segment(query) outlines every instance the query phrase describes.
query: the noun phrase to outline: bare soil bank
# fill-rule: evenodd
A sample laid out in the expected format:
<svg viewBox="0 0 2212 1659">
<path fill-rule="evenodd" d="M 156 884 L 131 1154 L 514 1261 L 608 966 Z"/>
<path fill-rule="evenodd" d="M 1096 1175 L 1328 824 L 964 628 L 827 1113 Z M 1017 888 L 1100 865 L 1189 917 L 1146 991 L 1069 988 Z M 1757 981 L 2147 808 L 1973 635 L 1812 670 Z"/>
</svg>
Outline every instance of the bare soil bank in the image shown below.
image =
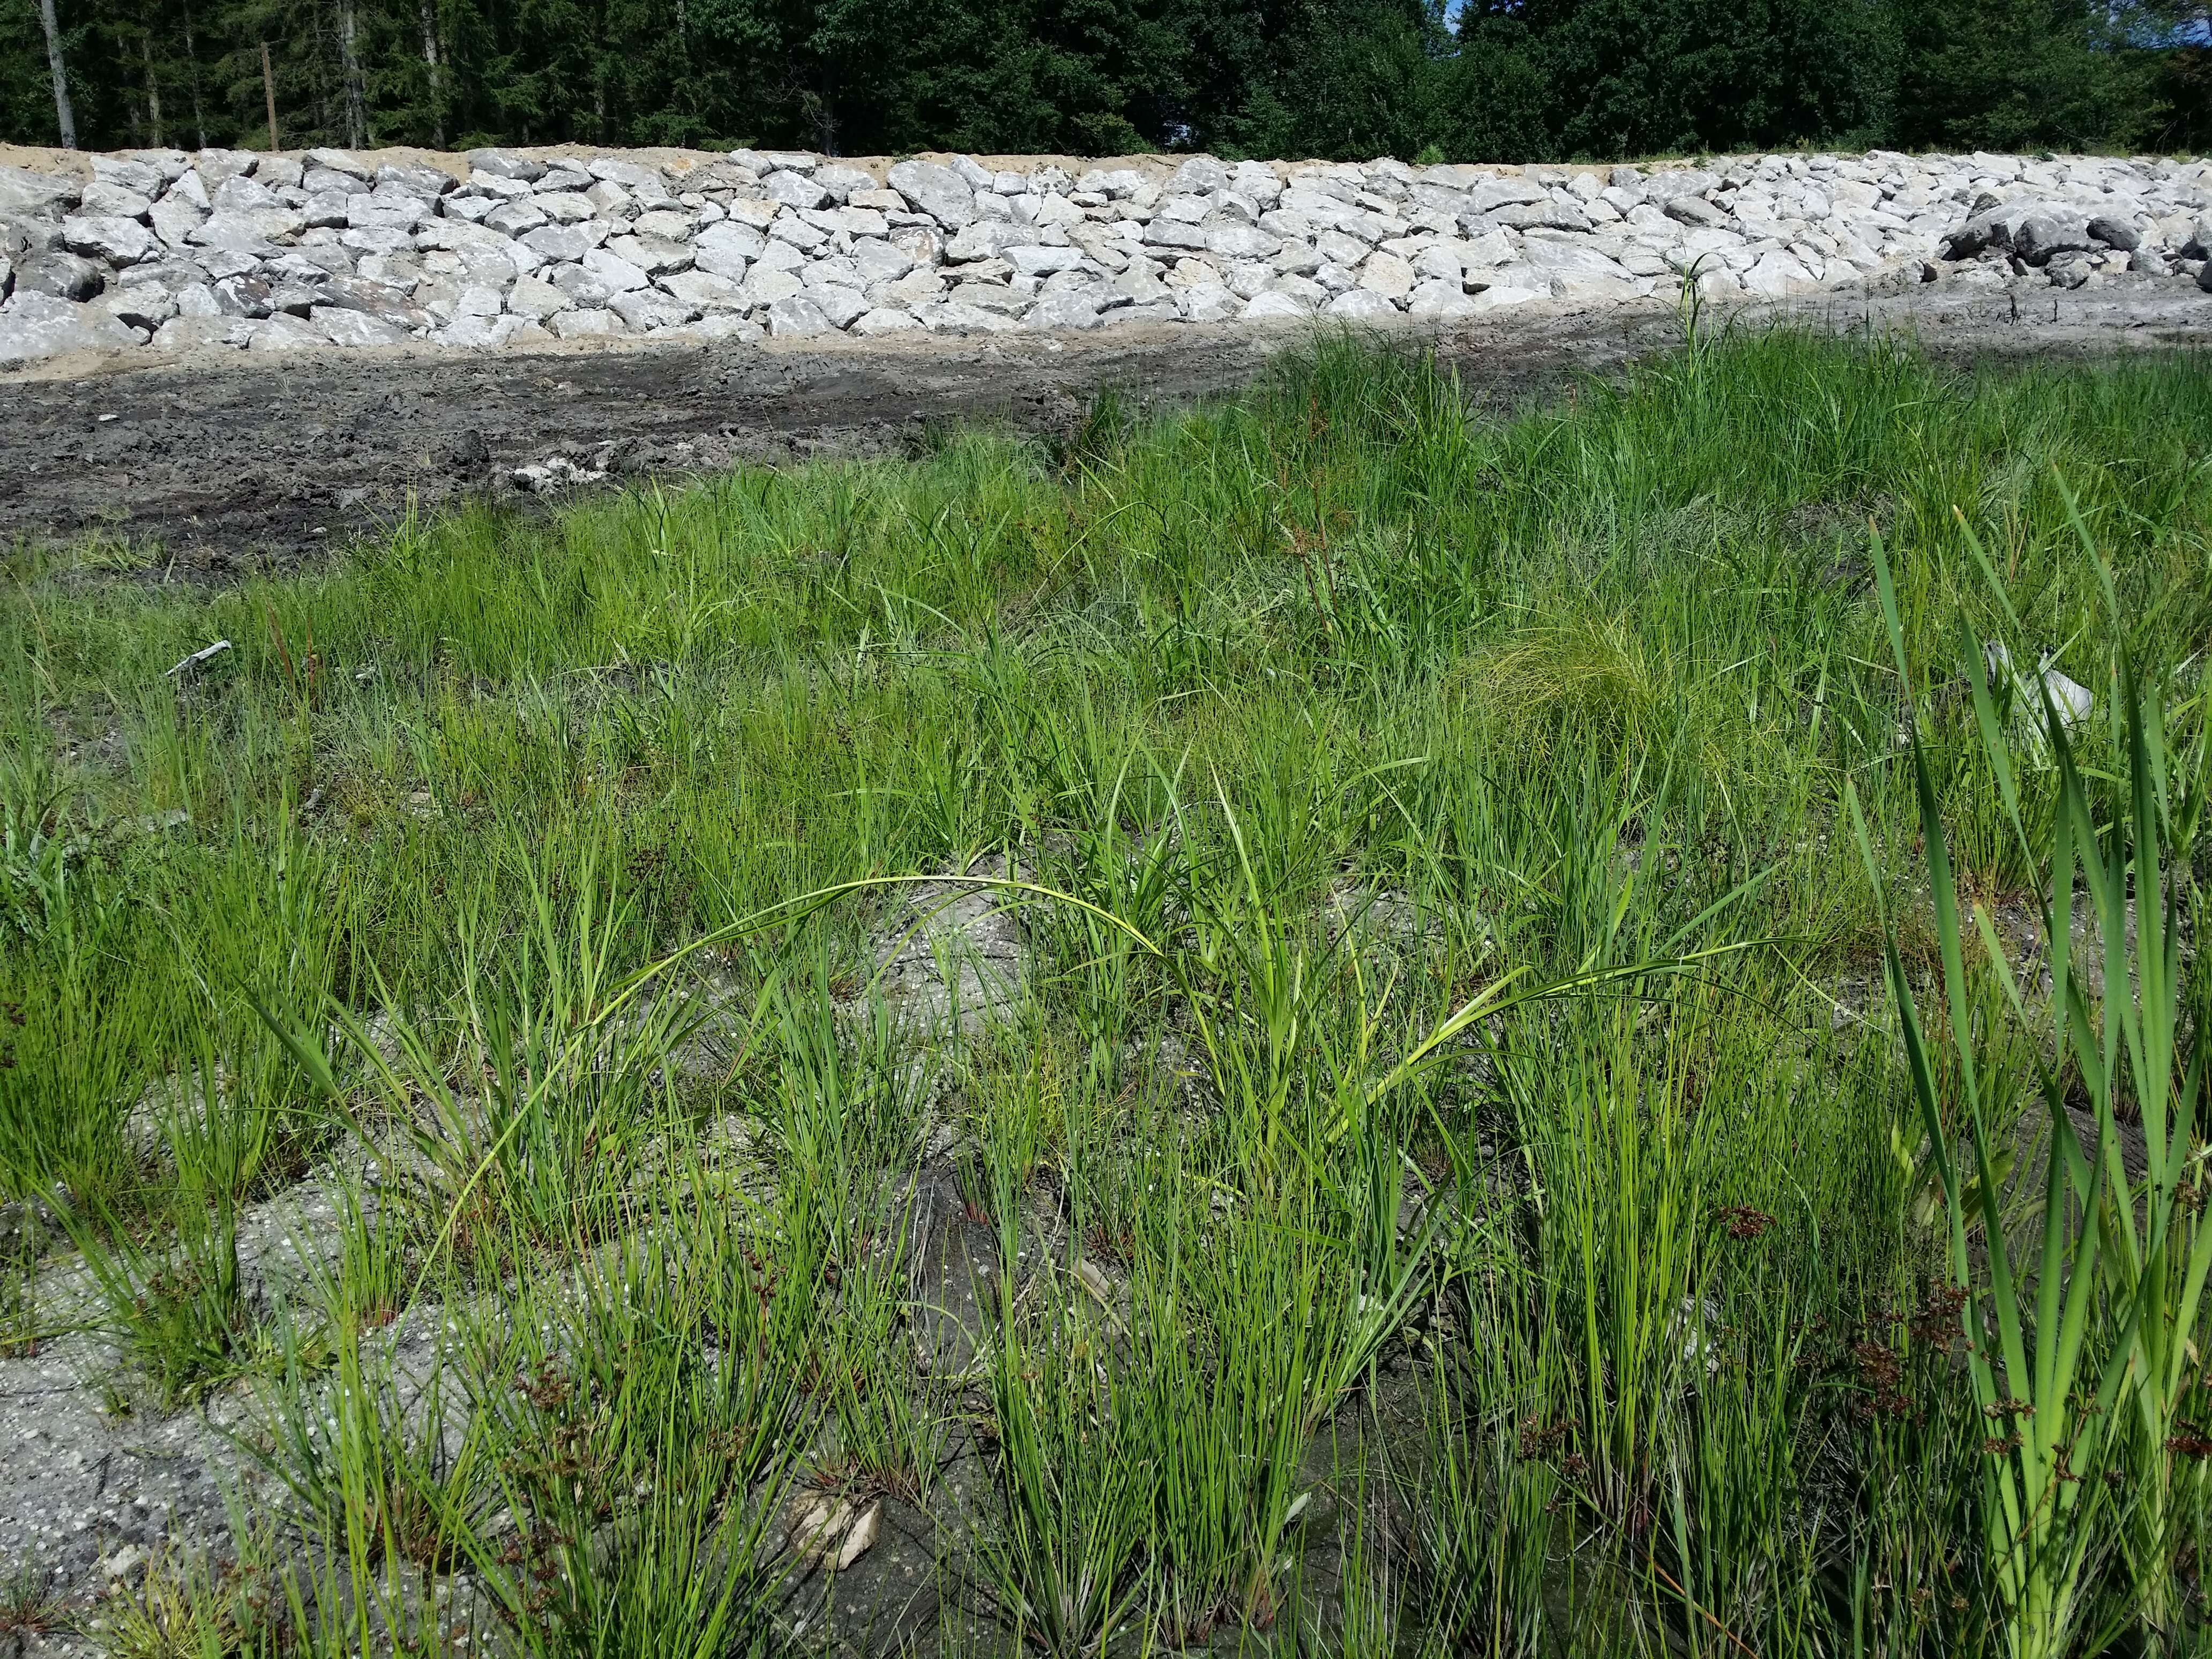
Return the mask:
<svg viewBox="0 0 2212 1659">
<path fill-rule="evenodd" d="M 276 362 L 223 352 L 147 368 L 61 359 L 5 381 L 0 436 L 0 540 L 67 541 L 94 535 L 159 548 L 149 570 L 156 578 L 215 577 L 295 562 L 389 524 L 414 504 L 434 510 L 475 492 L 514 492 L 514 470 L 555 457 L 627 476 L 672 474 L 817 455 L 906 453 L 934 422 L 996 421 L 1041 434 L 1071 430 L 1097 392 L 1112 388 L 1139 404 L 1167 404 L 1231 392 L 1253 381 L 1272 356 L 1309 337 L 1303 331 L 1184 325 L 1094 335 L 750 346 L 653 345 L 466 356 L 436 350 L 289 355 Z M 2075 291 L 2027 295 L 1929 284 L 1893 293 L 1780 301 L 1733 313 L 1735 327 L 1776 324 L 1905 334 L 1947 362 L 2084 356 L 2212 343 L 2212 296 L 2172 281 L 2124 279 Z M 1410 319 L 1392 332 L 1412 344 L 1433 344 L 1475 397 L 1506 404 L 1680 343 L 1683 323 L 1674 308 L 1655 302 L 1579 310 L 1532 307 L 1442 327 Z"/>
</svg>

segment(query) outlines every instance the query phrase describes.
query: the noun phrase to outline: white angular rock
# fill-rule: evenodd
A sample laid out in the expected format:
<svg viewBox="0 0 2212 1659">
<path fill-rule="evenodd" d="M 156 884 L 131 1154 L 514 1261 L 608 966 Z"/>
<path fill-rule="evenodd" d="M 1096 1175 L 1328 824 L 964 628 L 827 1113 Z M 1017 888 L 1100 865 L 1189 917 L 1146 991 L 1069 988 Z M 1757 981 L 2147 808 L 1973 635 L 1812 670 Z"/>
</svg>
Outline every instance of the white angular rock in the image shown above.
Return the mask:
<svg viewBox="0 0 2212 1659">
<path fill-rule="evenodd" d="M 526 182 L 543 177 L 547 170 L 543 164 L 518 154 L 496 149 L 471 150 L 465 158 L 473 170 L 500 179 Z"/>
<path fill-rule="evenodd" d="M 850 331 L 856 335 L 869 336 L 920 330 L 921 325 L 912 315 L 905 311 L 885 307 L 869 309 L 854 320 L 850 325 Z"/>
<path fill-rule="evenodd" d="M 819 305 L 804 293 L 795 293 L 774 301 L 768 308 L 767 325 L 771 337 L 805 337 L 835 331 L 832 324 Z"/>
<path fill-rule="evenodd" d="M 309 320 L 334 345 L 343 347 L 364 347 L 404 343 L 410 337 L 408 331 L 360 311 L 331 307 L 317 307 L 309 313 Z"/>
<path fill-rule="evenodd" d="M 693 320 L 701 314 L 701 309 L 667 294 L 651 289 L 617 292 L 609 300 L 609 307 L 634 331 L 643 331 L 656 328 L 678 326 Z"/>
<path fill-rule="evenodd" d="M 63 246 L 71 252 L 118 265 L 132 264 L 161 253 L 162 246 L 153 232 L 131 217 L 74 215 L 63 219 L 60 233 Z"/>
<path fill-rule="evenodd" d="M 806 286 L 793 271 L 762 264 L 749 272 L 741 287 L 750 309 L 768 307 L 805 294 Z"/>
<path fill-rule="evenodd" d="M 154 204 L 150 194 L 98 178 L 94 183 L 84 187 L 76 210 L 76 215 L 89 217 L 118 217 L 142 221 Z M 159 189 L 158 175 L 155 175 L 155 188 Z"/>
<path fill-rule="evenodd" d="M 665 195 L 665 181 L 658 169 L 617 157 L 601 156 L 588 162 L 587 170 L 594 179 L 611 183 L 630 191 L 644 191 Z"/>
<path fill-rule="evenodd" d="M 496 316 L 467 315 L 457 316 L 434 337 L 440 344 L 470 349 L 494 349 L 507 344 L 517 331 L 527 325 L 523 318 L 503 314 Z"/>
<path fill-rule="evenodd" d="M 1459 281 L 1432 279 L 1416 287 L 1407 298 L 1407 313 L 1418 317 L 1443 318 L 1475 314 L 1478 309 L 1473 296 L 1467 295 Z"/>
<path fill-rule="evenodd" d="M 700 232 L 692 244 L 697 269 L 741 279 L 747 264 L 763 256 L 768 241 L 758 229 L 740 222 L 731 221 L 714 224 Z"/>
<path fill-rule="evenodd" d="M 529 231 L 515 240 L 522 246 L 552 263 L 579 263 L 593 249 L 602 246 L 609 237 L 607 226 L 595 222 L 572 225 L 548 224 Z"/>
<path fill-rule="evenodd" d="M 750 308 L 739 283 L 706 270 L 696 270 L 673 273 L 658 279 L 656 285 L 666 293 L 692 307 L 695 313 L 741 311 Z M 517 308 L 510 297 L 510 308 Z"/>
<path fill-rule="evenodd" d="M 1177 297 L 1181 314 L 1190 321 L 1212 323 L 1229 320 L 1241 314 L 1245 303 L 1226 287 L 1217 283 L 1205 283 L 1182 289 Z"/>
<path fill-rule="evenodd" d="M 253 324 L 246 349 L 251 351 L 273 352 L 327 348 L 331 343 L 325 332 L 305 318 L 278 313 Z"/>
<path fill-rule="evenodd" d="M 1253 322 L 1303 322 L 1311 318 L 1311 308 L 1290 295 L 1279 291 L 1270 290 L 1255 295 L 1245 304 L 1241 315 L 1243 320 Z"/>
<path fill-rule="evenodd" d="M 649 285 L 649 276 L 644 270 L 602 248 L 593 248 L 586 252 L 580 261 L 582 270 L 601 281 L 611 293 L 618 293 L 644 289 Z"/>
<path fill-rule="evenodd" d="M 562 311 L 550 318 L 547 325 L 557 337 L 562 340 L 618 335 L 628 331 L 620 318 L 605 307 L 591 307 Z"/>
<path fill-rule="evenodd" d="M 1354 289 L 1334 296 L 1323 308 L 1323 315 L 1352 321 L 1377 320 L 1396 317 L 1398 309 L 1387 298 L 1369 289 Z"/>
<path fill-rule="evenodd" d="M 1393 301 L 1401 299 L 1412 293 L 1416 279 L 1413 268 L 1403 259 L 1389 252 L 1377 251 L 1368 257 L 1359 270 L 1360 287 Z"/>
<path fill-rule="evenodd" d="M 865 296 L 851 289 L 834 284 L 808 287 L 808 294 L 833 326 L 842 330 L 871 308 Z"/>
<path fill-rule="evenodd" d="M 949 229 L 957 230 L 976 219 L 973 186 L 951 168 L 930 162 L 907 160 L 894 164 L 886 174 L 890 186 Z"/>
<path fill-rule="evenodd" d="M 1023 246 L 1007 247 L 1003 255 L 1017 275 L 1027 276 L 1041 276 L 1057 272 L 1079 269 L 1087 262 L 1081 249 L 1073 246 Z"/>
<path fill-rule="evenodd" d="M 516 314 L 540 323 L 574 305 L 572 298 L 554 284 L 532 277 L 520 277 L 506 295 L 506 308 Z"/>
<path fill-rule="evenodd" d="M 763 190 L 769 199 L 797 209 L 813 210 L 829 207 L 834 199 L 830 192 L 811 177 L 788 169 L 769 173 L 763 181 Z"/>
<path fill-rule="evenodd" d="M 0 364 L 35 361 L 68 352 L 119 348 L 138 344 L 141 336 L 113 316 L 95 307 L 41 294 L 20 290 L 0 308 Z"/>
</svg>

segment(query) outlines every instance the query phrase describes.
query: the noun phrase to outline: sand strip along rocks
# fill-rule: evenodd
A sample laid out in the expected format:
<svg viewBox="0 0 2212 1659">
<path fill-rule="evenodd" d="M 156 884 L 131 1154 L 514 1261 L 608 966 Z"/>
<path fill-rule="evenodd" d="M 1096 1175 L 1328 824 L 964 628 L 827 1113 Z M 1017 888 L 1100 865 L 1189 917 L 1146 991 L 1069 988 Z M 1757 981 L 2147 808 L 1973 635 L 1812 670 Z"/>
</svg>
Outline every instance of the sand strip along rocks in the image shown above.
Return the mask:
<svg viewBox="0 0 2212 1659">
<path fill-rule="evenodd" d="M 711 341 L 1084 330 L 1142 324 L 1465 319 L 1542 299 L 1595 306 L 1675 294 L 1686 277 L 1716 301 L 1938 282 L 2002 289 L 2073 289 L 2120 274 L 2212 282 L 2212 165 L 2152 158 L 1794 155 L 1614 168 L 1220 161 L 1207 156 L 1114 159 L 935 155 L 886 161 L 753 150 L 598 152 L 567 148 L 444 154 L 139 150 L 109 155 L 0 149 L 0 371 L 67 353 L 439 346 L 472 350 L 614 337 Z"/>
</svg>

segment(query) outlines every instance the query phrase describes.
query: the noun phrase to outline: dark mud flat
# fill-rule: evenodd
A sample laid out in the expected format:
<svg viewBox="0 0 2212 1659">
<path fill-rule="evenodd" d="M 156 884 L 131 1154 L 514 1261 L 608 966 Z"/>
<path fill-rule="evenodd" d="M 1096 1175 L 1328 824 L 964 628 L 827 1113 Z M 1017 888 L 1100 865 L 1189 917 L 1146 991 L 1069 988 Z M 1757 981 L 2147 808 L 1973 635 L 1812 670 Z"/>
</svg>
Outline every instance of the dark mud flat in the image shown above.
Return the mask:
<svg viewBox="0 0 2212 1659">
<path fill-rule="evenodd" d="M 392 524 L 413 504 L 431 510 L 473 492 L 512 492 L 514 469 L 555 458 L 629 477 L 716 469 L 741 462 L 912 451 L 933 422 L 985 419 L 1050 434 L 1073 429 L 1097 392 L 1114 388 L 1139 404 L 1185 400 L 1246 386 L 1301 333 L 1224 325 L 1068 335 L 852 343 L 836 347 L 656 345 L 464 356 L 445 352 L 205 356 L 136 368 L 128 357 L 50 364 L 37 375 L 1 379 L 0 540 L 65 541 L 94 535 L 137 544 L 155 578 L 215 577 L 295 562 Z M 1821 328 L 1905 332 L 1947 362 L 2083 356 L 2212 343 L 2212 296 L 2177 280 L 2142 278 L 2078 290 L 2015 295 L 1936 284 L 1750 307 L 1729 314 L 1736 327 L 1790 320 Z M 1509 402 L 1680 343 L 1683 320 L 1674 307 L 1655 301 L 1575 313 L 1532 306 L 1439 327 L 1410 320 L 1397 331 L 1410 343 L 1433 343 L 1476 395 Z"/>
</svg>

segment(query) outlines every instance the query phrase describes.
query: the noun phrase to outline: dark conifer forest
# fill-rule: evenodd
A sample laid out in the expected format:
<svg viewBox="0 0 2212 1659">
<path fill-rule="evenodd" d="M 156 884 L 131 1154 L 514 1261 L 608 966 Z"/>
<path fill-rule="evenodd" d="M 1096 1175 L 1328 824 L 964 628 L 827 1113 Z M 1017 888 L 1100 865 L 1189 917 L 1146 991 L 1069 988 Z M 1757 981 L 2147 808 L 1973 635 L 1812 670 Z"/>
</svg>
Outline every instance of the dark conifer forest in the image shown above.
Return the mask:
<svg viewBox="0 0 2212 1659">
<path fill-rule="evenodd" d="M 527 143 L 794 147 L 854 155 L 933 149 L 1101 155 L 1170 148 L 1253 155 L 1542 161 L 1826 144 L 1923 149 L 2185 149 L 2207 141 L 2203 8 L 2156 0 L 1473 0 L 1452 11 L 1425 0 L 0 0 L 0 139 L 82 147 L 267 145 L 270 96 L 281 146 Z"/>
</svg>

